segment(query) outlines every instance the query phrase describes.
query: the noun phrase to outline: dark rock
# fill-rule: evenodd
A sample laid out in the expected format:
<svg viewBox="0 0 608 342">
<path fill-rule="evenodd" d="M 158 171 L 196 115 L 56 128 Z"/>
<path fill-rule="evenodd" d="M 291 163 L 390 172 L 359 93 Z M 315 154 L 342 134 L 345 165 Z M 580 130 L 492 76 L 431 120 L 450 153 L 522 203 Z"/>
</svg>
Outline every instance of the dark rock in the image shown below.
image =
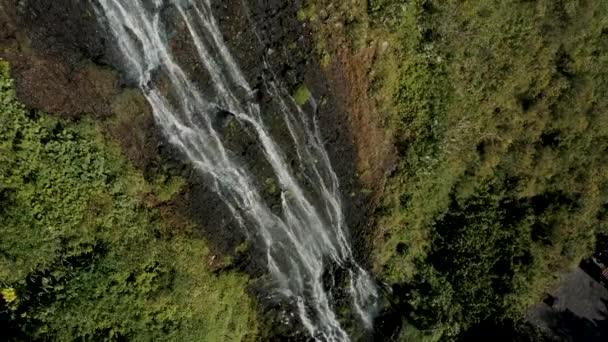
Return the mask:
<svg viewBox="0 0 608 342">
<path fill-rule="evenodd" d="M 10 60 L 20 99 L 30 107 L 74 117 L 87 113 L 100 117 L 111 115 L 113 102 L 123 94 L 125 87 L 133 84 L 122 67 L 112 38 L 97 21 L 91 1 L 71 0 L 0 0 L 0 57 Z M 318 106 L 306 105 L 306 113 L 318 116 L 322 136 L 339 179 L 351 236 L 360 237 L 366 223 L 367 197 L 361 194 L 356 172 L 356 151 L 347 121 L 348 116 L 331 93 L 314 49 L 311 34 L 296 18 L 299 3 L 280 0 L 251 0 L 247 1 L 215 1 L 213 7 L 228 45 L 248 80 L 254 87 L 254 93 L 242 96 L 254 96 L 259 102 L 273 136 L 285 150 L 285 155 L 295 155 L 289 148 L 291 139 L 262 77 L 284 84 L 286 89 L 293 89 L 303 82 L 316 99 L 325 99 Z M 273 329 L 267 334 L 271 340 L 288 340 L 303 341 L 309 339 L 292 315 L 293 303 L 278 301 L 267 291 L 270 280 L 265 278 L 265 254 L 256 247 L 256 233 L 242 231 L 230 212 L 215 193 L 209 180 L 183 161 L 182 155 L 163 138 L 150 113 L 150 108 L 142 108 L 133 121 L 128 117 L 120 124 L 109 127 L 108 131 L 120 142 L 129 157 L 149 177 L 167 168 L 189 180 L 188 190 L 176 201 L 174 210 L 195 222 L 198 228 L 197 234 L 209 240 L 215 255 L 233 254 L 245 242 L 249 247 L 235 261 L 236 267 L 249 273 L 255 280 L 251 287 Z M 272 185 L 276 181 L 254 134 L 225 109 L 219 108 L 216 114 L 216 123 L 227 140 L 228 149 L 249 166 L 254 178 L 258 180 L 270 207 L 280 211 L 278 192 Z M 202 72 L 191 43 L 185 37 L 185 27 L 169 27 L 171 45 L 179 64 L 188 66 L 186 71 L 201 89 L 209 89 L 209 77 Z M 368 252 L 365 241 L 353 239 L 358 260 L 365 265 Z M 326 277 L 328 283 L 342 283 L 345 277 L 339 269 L 329 269 Z M 162 15 L 168 17 L 176 14 L 168 5 Z M 337 293 L 336 302 L 348 300 L 348 295 Z M 305 191 L 314 195 L 313 184 L 304 184 Z M 154 82 L 164 83 L 160 71 Z M 296 159 L 288 161 L 295 167 Z"/>
</svg>

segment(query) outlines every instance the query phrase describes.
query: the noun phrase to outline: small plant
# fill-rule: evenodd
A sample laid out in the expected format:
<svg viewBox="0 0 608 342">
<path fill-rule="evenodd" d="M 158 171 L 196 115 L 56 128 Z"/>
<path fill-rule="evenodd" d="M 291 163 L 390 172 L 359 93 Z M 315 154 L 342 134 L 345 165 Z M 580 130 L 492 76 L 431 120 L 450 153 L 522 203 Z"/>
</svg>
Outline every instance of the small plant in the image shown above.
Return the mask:
<svg viewBox="0 0 608 342">
<path fill-rule="evenodd" d="M 316 7 L 314 3 L 312 3 L 307 6 L 301 7 L 296 13 L 297 19 L 302 22 L 307 21 L 315 22 L 319 19 L 318 18 L 316 11 Z"/>
<path fill-rule="evenodd" d="M 292 93 L 292 97 L 296 103 L 300 106 L 304 105 L 307 101 L 308 102 L 312 95 L 311 94 L 310 90 L 302 83 L 297 85 L 294 89 Z"/>
</svg>

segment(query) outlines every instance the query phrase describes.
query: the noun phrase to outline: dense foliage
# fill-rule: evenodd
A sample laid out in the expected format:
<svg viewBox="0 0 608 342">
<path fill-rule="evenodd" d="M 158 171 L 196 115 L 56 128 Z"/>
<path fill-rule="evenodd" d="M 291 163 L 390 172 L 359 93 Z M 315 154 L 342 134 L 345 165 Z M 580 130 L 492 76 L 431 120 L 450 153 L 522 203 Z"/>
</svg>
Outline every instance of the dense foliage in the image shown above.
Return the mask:
<svg viewBox="0 0 608 342">
<path fill-rule="evenodd" d="M 490 0 L 472 1 L 450 0 L 359 0 L 349 1 L 308 0 L 298 15 L 313 24 L 318 46 L 328 46 L 337 27 L 344 26 L 354 60 L 374 53 L 369 91 L 395 143 L 399 162 L 389 181 L 378 215 L 380 221 L 373 249 L 376 273 L 394 288 L 390 317 L 402 316 L 394 322 L 404 321 L 398 340 L 446 340 L 504 328 L 510 333 L 499 337 L 532 339 L 537 334 L 521 321 L 525 313 L 560 276 L 592 252 L 597 234 L 607 234 L 608 180 L 608 2 L 583 0 Z"/>
<path fill-rule="evenodd" d="M 408 321 L 435 338 L 453 336 L 480 322 L 505 319 L 518 321 L 528 306 L 539 300 L 561 271 L 571 268 L 591 252 L 597 234 L 607 231 L 608 179 L 608 21 L 608 2 L 576 0 L 550 1 L 488 0 L 480 1 L 372 0 L 367 8 L 368 20 L 381 29 L 393 45 L 393 51 L 378 61 L 377 70 L 389 70 L 391 74 L 379 73 L 377 92 L 388 92 L 393 100 L 388 109 L 390 124 L 400 157 L 400 165 L 391 180 L 381 212 L 383 223 L 376 249 L 376 265 L 383 278 L 401 288 L 400 306 L 410 312 Z M 398 66 L 398 80 L 385 65 Z"/>
<path fill-rule="evenodd" d="M 257 319 L 251 301 L 245 292 L 247 278 L 230 271 L 213 272 L 207 268 L 211 257 L 204 241 L 192 235 L 188 222 L 167 216 L 172 213 L 158 209 L 158 204 L 170 199 L 167 189 L 175 191 L 181 181 L 158 175 L 160 179 L 149 182 L 125 160 L 119 148 L 110 143 L 92 122 L 70 122 L 26 108 L 16 100 L 7 65 L 0 61 L 0 320 L 3 338 L 21 340 L 48 339 L 65 341 L 74 340 L 125 340 L 235 341 L 254 337 Z"/>
</svg>

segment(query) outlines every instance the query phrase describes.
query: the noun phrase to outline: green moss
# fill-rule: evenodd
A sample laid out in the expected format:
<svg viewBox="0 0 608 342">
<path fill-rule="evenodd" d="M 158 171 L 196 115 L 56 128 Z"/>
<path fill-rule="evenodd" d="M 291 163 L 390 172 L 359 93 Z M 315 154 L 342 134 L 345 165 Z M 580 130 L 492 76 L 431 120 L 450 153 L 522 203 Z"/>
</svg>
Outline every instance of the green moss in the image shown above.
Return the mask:
<svg viewBox="0 0 608 342">
<path fill-rule="evenodd" d="M 296 13 L 297 19 L 302 22 L 306 21 L 317 22 L 318 20 L 317 12 L 315 3 L 314 2 L 310 2 L 307 6 L 304 6 L 299 9 Z"/>
<path fill-rule="evenodd" d="M 10 73 L 10 68 L 8 63 L 1 60 L 0 61 L 0 74 L 3 75 L 9 75 Z M 8 76 L 3 76 L 6 77 Z"/>
<path fill-rule="evenodd" d="M 327 68 L 331 63 L 332 59 L 330 53 L 326 51 L 322 51 L 319 56 L 319 64 L 321 67 L 322 68 Z"/>
<path fill-rule="evenodd" d="M 322 68 L 326 68 L 331 64 L 332 58 L 331 54 L 327 46 L 326 38 L 318 28 L 323 27 L 320 24 L 325 20 L 319 20 L 319 16 L 317 10 L 317 5 L 315 1 L 310 0 L 302 3 L 302 7 L 297 12 L 297 16 L 298 20 L 303 22 L 307 21 L 312 24 L 312 28 L 315 34 L 314 44 L 315 52 L 316 52 L 319 64 Z"/>
<path fill-rule="evenodd" d="M 250 247 L 248 242 L 246 241 L 244 241 L 238 245 L 235 251 L 235 254 L 241 254 L 246 252 L 249 247 Z"/>
<path fill-rule="evenodd" d="M 309 89 L 303 84 L 298 84 L 294 89 L 291 95 L 295 102 L 300 106 L 304 105 L 310 98 L 311 97 L 311 93 Z"/>
<path fill-rule="evenodd" d="M 6 64 L 0 62 L 0 213 L 1 229 L 0 282 L 3 298 L 12 300 L 9 307 L 0 303 L 0 310 L 10 317 L 2 323 L 30 339 L 45 338 L 57 339 L 218 341 L 253 340 L 256 333 L 256 312 L 251 299 L 245 294 L 248 278 L 235 272 L 212 273 L 207 267 L 208 249 L 205 242 L 192 236 L 184 219 L 183 227 L 164 219 L 158 210 L 146 206 L 143 200 L 153 194 L 166 201 L 185 183 L 179 178 L 160 177 L 152 185 L 126 160 L 118 146 L 107 140 L 95 123 L 89 120 L 74 122 L 27 109 L 16 100 Z M 162 233 L 169 230 L 175 232 L 170 235 Z"/>
<path fill-rule="evenodd" d="M 305 9 L 301 8 L 296 12 L 296 15 L 298 20 L 303 22 L 303 21 L 307 20 L 308 16 L 308 15 Z"/>
<path fill-rule="evenodd" d="M 238 139 L 241 135 L 245 133 L 243 129 L 239 123 L 238 120 L 233 119 L 229 119 L 229 120 L 223 132 L 224 136 L 229 140 Z"/>
<path fill-rule="evenodd" d="M 270 194 L 277 194 L 279 190 L 277 183 L 276 183 L 275 179 L 271 178 L 267 178 L 264 183 L 265 185 L 265 191 Z"/>
</svg>

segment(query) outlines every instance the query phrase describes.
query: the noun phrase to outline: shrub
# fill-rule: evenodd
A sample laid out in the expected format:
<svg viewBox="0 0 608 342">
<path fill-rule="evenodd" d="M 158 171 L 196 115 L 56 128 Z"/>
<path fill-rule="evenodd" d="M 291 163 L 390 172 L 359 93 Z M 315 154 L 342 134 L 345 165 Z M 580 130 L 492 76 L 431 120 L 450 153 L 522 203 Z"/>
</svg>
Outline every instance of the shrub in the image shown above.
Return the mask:
<svg viewBox="0 0 608 342">
<path fill-rule="evenodd" d="M 5 339 L 110 340 L 166 340 L 203 341 L 241 340 L 254 337 L 256 332 L 256 316 L 252 301 L 245 293 L 247 278 L 234 272 L 213 273 L 206 267 L 209 251 L 204 241 L 194 237 L 186 227 L 168 227 L 158 210 L 145 205 L 145 197 L 158 196 L 160 201 L 167 201 L 183 183 L 178 178 L 161 178 L 154 184 L 148 184 L 142 175 L 128 163 L 117 146 L 107 140 L 93 121 L 70 122 L 33 110 L 28 110 L 16 100 L 6 63 L 0 64 L 0 279 L 3 299 L 0 303 L 0 322 L 6 329 Z M 176 230 L 180 234 L 161 234 L 168 229 Z"/>
</svg>

